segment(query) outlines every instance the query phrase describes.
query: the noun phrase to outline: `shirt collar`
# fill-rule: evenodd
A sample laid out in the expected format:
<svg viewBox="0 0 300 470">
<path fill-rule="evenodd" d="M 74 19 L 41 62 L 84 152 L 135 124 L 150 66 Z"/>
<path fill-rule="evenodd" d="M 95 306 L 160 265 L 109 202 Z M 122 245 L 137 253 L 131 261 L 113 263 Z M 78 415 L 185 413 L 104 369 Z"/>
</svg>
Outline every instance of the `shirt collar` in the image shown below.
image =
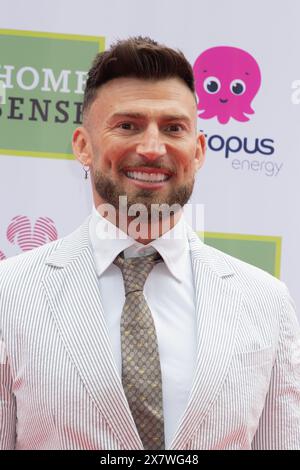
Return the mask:
<svg viewBox="0 0 300 470">
<path fill-rule="evenodd" d="M 89 235 L 95 262 L 97 275 L 101 276 L 119 254 L 124 251 L 124 257 L 142 256 L 150 254 L 156 250 L 161 256 L 170 272 L 177 280 L 178 282 L 182 282 L 184 278 L 185 259 L 189 252 L 189 244 L 187 234 L 186 222 L 182 213 L 175 226 L 160 237 L 145 245 L 136 241 L 120 229 L 99 214 L 94 206 L 89 224 Z"/>
</svg>

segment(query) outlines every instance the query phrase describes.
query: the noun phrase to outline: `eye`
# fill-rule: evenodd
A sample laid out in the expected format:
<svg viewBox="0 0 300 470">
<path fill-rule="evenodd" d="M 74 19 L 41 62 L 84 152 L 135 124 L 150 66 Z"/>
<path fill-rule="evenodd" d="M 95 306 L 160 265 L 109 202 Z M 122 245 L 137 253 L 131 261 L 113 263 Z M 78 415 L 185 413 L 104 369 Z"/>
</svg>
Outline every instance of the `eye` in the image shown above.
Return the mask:
<svg viewBox="0 0 300 470">
<path fill-rule="evenodd" d="M 237 79 L 236 79 L 231 82 L 230 87 L 231 92 L 235 95 L 242 95 L 246 90 L 246 85 L 243 80 Z"/>
<path fill-rule="evenodd" d="M 173 132 L 177 133 L 182 131 L 184 129 L 182 125 L 178 124 L 171 124 L 169 125 L 164 129 L 168 132 Z"/>
<path fill-rule="evenodd" d="M 207 77 L 204 82 L 203 85 L 204 88 L 208 93 L 213 94 L 217 93 L 220 90 L 221 86 L 219 79 L 215 77 L 211 76 L 212 77 Z"/>
<path fill-rule="evenodd" d="M 134 130 L 136 129 L 136 125 L 134 123 L 128 122 L 123 122 L 121 123 L 117 126 L 123 130 Z"/>
</svg>

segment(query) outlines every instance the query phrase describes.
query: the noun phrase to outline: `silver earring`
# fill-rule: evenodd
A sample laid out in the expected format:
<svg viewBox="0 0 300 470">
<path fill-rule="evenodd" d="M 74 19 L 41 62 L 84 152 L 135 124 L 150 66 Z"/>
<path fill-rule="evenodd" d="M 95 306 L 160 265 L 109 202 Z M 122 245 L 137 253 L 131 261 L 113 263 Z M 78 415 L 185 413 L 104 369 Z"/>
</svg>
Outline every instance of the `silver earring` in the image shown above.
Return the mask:
<svg viewBox="0 0 300 470">
<path fill-rule="evenodd" d="M 83 169 L 85 173 L 84 179 L 88 179 L 88 174 L 90 170 L 89 166 L 83 165 Z"/>
</svg>

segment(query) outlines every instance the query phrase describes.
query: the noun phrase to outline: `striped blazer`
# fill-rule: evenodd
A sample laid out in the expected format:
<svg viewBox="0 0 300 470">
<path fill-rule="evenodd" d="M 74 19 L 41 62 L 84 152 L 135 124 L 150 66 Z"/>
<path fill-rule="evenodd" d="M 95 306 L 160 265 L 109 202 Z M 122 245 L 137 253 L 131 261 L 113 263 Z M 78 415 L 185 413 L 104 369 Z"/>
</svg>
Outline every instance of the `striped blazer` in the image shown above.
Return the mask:
<svg viewBox="0 0 300 470">
<path fill-rule="evenodd" d="M 104 317 L 98 282 L 88 236 L 88 219 L 84 224 L 71 235 L 0 263 L 0 449 L 143 449 L 142 445 L 130 411 L 114 361 Z M 196 294 L 197 344 L 197 366 L 187 406 L 169 449 L 300 449 L 300 330 L 289 294 L 283 284 L 268 274 L 203 244 L 191 229 L 189 239 Z"/>
</svg>

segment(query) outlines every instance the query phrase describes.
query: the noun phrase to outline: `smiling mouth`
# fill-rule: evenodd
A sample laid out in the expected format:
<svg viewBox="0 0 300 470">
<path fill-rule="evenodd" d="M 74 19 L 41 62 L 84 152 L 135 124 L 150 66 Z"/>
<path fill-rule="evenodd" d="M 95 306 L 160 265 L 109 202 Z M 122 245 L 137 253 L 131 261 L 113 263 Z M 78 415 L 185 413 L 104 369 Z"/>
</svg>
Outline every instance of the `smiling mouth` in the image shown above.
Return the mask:
<svg viewBox="0 0 300 470">
<path fill-rule="evenodd" d="M 220 99 L 220 101 L 223 105 L 224 104 L 228 102 L 228 99 Z"/>
<path fill-rule="evenodd" d="M 131 179 L 143 182 L 152 183 L 161 183 L 167 181 L 171 178 L 172 175 L 166 170 L 159 169 L 155 168 L 149 168 L 141 169 L 143 168 L 139 169 L 127 169 L 123 170 L 125 175 L 130 179 Z"/>
</svg>

